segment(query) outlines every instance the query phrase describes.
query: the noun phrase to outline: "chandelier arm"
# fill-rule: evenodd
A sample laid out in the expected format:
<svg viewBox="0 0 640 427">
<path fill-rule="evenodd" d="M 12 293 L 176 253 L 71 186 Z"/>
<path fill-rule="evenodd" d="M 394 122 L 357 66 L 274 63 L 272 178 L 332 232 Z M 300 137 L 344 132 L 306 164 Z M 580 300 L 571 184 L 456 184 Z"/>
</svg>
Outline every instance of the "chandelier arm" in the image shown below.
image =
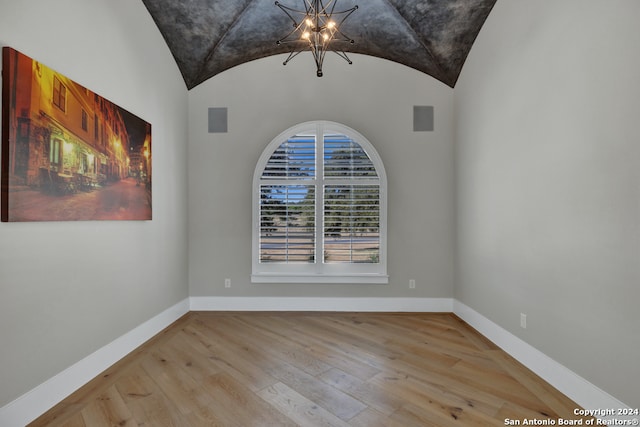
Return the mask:
<svg viewBox="0 0 640 427">
<path fill-rule="evenodd" d="M 358 9 L 358 5 L 356 5 L 352 8 L 341 12 L 335 13 L 338 15 L 345 14 L 344 18 L 343 16 L 340 22 L 337 26 L 340 27 L 349 16 Z"/>
<path fill-rule="evenodd" d="M 307 14 L 308 12 L 295 9 L 294 9 L 283 4 L 277 1 L 275 3 L 276 7 L 277 6 L 293 21 L 295 26 L 299 26 L 298 22 L 295 19 L 289 12 L 292 12 L 302 14 Z"/>
<path fill-rule="evenodd" d="M 337 1 L 335 0 L 330 0 L 326 5 L 320 0 L 320 5 L 322 6 L 321 11 L 322 9 L 322 14 L 330 16 L 332 16 L 335 14 L 343 14 L 347 12 L 349 12 L 358 8 L 358 6 L 357 5 L 352 8 L 337 12 L 336 13 L 335 9 L 337 5 Z M 330 12 L 327 12 L 327 10 L 330 6 Z"/>
<path fill-rule="evenodd" d="M 357 5 L 355 5 L 351 8 L 336 12 L 335 8 L 338 2 L 332 1 L 331 10 L 332 11 L 328 12 L 327 11 L 328 6 L 324 6 L 321 2 L 322 9 L 318 11 L 318 14 L 323 15 L 327 17 L 331 17 L 333 16 L 347 14 L 342 18 L 341 23 L 350 15 L 360 7 Z"/>
<path fill-rule="evenodd" d="M 355 43 L 355 40 L 352 39 L 337 28 L 334 34 L 339 34 L 342 38 L 339 39 L 334 37 L 333 41 L 346 42 L 353 44 Z"/>
<path fill-rule="evenodd" d="M 309 11 L 315 10 L 314 4 L 310 1 L 308 0 L 304 0 L 303 3 L 305 6 L 305 11 L 301 13 L 303 13 L 306 15 L 307 15 L 311 12 Z"/>
<path fill-rule="evenodd" d="M 302 26 L 302 23 L 296 25 L 293 30 L 290 31 L 287 35 L 280 39 L 276 41 L 276 44 L 289 43 L 299 41 L 298 39 L 292 40 L 287 40 L 288 38 L 298 31 L 299 31 Z"/>
<path fill-rule="evenodd" d="M 328 3 L 331 5 L 331 10 L 330 15 L 334 15 L 333 14 L 335 10 L 336 4 L 337 6 L 337 1 L 333 1 L 333 0 Z M 327 9 L 326 8 L 323 3 L 323 8 Z M 321 2 L 323 1 L 321 0 L 320 0 Z"/>
<path fill-rule="evenodd" d="M 283 63 L 283 65 L 287 65 L 288 62 L 294 58 L 304 50 L 294 50 L 290 52 L 288 57 L 287 58 Z"/>
<path fill-rule="evenodd" d="M 331 16 L 331 13 L 327 13 L 327 7 L 333 3 L 334 8 L 335 6 L 335 2 L 331 1 L 329 2 L 327 6 L 326 7 L 322 1 L 323 0 L 314 0 L 313 3 L 313 7 L 318 14 L 319 15 Z"/>
<path fill-rule="evenodd" d="M 306 46 L 309 46 L 309 44 L 296 39 L 290 40 L 282 39 L 278 41 L 275 43 L 283 46 L 288 45 L 292 45 L 296 46 L 299 45 L 303 47 L 297 48 L 293 47 L 293 50 L 297 50 L 304 51 Z"/>
<path fill-rule="evenodd" d="M 345 12 L 334 12 L 337 5 L 337 1 L 333 0 L 330 0 L 329 5 L 328 3 L 325 7 L 323 3 L 323 10 L 327 10 L 325 9 L 329 6 L 331 6 L 331 11 L 329 14 L 329 16 L 333 16 L 334 14 L 341 14 Z M 321 2 L 322 4 L 322 0 L 320 0 Z"/>
<path fill-rule="evenodd" d="M 319 55 L 319 63 L 317 64 L 319 69 L 321 70 L 325 55 L 327 51 L 326 49 L 321 49 Z"/>
<path fill-rule="evenodd" d="M 334 50 L 333 52 L 339 56 L 340 57 L 344 59 L 347 63 L 351 65 L 352 63 L 352 62 L 347 55 L 346 52 L 342 51 Z"/>
</svg>

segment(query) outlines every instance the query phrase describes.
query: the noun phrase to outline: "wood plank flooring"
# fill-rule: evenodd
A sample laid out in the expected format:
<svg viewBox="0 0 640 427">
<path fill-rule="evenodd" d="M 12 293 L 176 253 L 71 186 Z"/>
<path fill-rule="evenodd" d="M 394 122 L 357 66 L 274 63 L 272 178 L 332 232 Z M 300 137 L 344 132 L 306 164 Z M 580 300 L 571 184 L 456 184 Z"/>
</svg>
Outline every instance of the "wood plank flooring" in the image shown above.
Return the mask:
<svg viewBox="0 0 640 427">
<path fill-rule="evenodd" d="M 491 343 L 453 314 L 329 313 L 227 313 L 191 312 L 100 375 L 33 422 L 32 426 L 98 427 L 103 426 L 304 426 L 398 427 L 425 426 L 503 426 L 509 421 L 575 419 L 573 412 L 577 405 Z"/>
</svg>

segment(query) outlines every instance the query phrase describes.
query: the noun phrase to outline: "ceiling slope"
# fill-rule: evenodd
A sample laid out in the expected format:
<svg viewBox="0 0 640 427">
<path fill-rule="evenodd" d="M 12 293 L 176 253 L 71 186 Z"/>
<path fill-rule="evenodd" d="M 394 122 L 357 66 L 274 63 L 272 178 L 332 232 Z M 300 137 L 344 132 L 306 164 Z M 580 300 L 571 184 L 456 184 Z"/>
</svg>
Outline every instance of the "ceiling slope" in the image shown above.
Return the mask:
<svg viewBox="0 0 640 427">
<path fill-rule="evenodd" d="M 345 52 L 369 55 L 394 61 L 428 74 L 449 86 L 454 87 L 469 51 L 496 0 L 338 0 L 337 9 L 344 10 L 358 4 L 359 8 L 345 22 L 341 30 L 356 42 L 345 47 Z M 176 61 L 188 88 L 192 88 L 221 72 L 245 62 L 277 54 L 288 53 L 288 47 L 276 45 L 275 41 L 283 37 L 290 28 L 290 21 L 271 0 L 142 0 L 166 41 Z M 284 4 L 297 7 L 302 4 L 302 0 L 279 0 Z"/>
</svg>

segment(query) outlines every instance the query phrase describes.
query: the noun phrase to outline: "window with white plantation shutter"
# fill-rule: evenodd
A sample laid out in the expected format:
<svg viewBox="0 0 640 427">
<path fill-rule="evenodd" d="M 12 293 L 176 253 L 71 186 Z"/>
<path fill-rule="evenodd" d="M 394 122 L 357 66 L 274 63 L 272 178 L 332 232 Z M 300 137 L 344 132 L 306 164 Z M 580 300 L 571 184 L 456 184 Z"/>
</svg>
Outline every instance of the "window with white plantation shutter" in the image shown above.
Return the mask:
<svg viewBox="0 0 640 427">
<path fill-rule="evenodd" d="M 333 122 L 307 122 L 285 131 L 269 144 L 258 162 L 254 175 L 253 282 L 278 282 L 387 283 L 386 266 L 386 176 L 380 159 L 370 143 L 354 130 Z"/>
</svg>

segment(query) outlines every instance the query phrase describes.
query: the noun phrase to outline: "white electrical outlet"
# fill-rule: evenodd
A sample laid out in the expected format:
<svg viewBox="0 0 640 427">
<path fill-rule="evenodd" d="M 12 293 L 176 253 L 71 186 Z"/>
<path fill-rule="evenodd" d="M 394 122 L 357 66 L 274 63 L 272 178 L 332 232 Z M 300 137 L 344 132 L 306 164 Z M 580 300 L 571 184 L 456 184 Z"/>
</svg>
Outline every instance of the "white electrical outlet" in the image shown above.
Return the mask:
<svg viewBox="0 0 640 427">
<path fill-rule="evenodd" d="M 526 329 L 527 327 L 527 315 L 523 313 L 520 313 L 520 324 L 521 328 Z"/>
<path fill-rule="evenodd" d="M 410 289 L 414 289 L 416 285 L 416 283 L 415 279 L 410 279 L 409 282 L 409 287 Z"/>
<path fill-rule="evenodd" d="M 229 278 L 225 278 L 224 282 L 225 288 L 230 288 L 231 286 L 231 279 Z"/>
</svg>

